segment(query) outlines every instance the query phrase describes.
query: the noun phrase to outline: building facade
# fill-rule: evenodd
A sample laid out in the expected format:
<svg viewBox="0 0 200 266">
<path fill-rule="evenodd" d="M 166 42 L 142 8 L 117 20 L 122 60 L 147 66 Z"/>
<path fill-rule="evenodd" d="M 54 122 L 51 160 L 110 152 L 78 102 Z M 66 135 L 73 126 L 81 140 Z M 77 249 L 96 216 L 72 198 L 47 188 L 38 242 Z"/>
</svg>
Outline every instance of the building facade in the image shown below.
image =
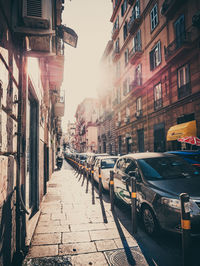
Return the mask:
<svg viewBox="0 0 200 266">
<path fill-rule="evenodd" d="M 96 123 L 97 117 L 98 103 L 97 99 L 90 98 L 86 98 L 78 105 L 75 116 L 76 118 L 76 124 L 75 143 L 75 147 L 76 151 L 81 152 L 96 152 L 97 150 L 97 127 Z"/>
<path fill-rule="evenodd" d="M 113 25 L 112 40 L 113 44 L 112 53 L 107 54 L 108 62 L 112 57 L 113 67 L 113 95 L 112 93 L 115 125 L 115 139 L 116 153 L 124 154 L 129 152 L 146 151 L 165 151 L 171 149 L 177 149 L 181 148 L 177 138 L 186 135 L 186 128 L 192 128 L 191 132 L 187 132 L 200 137 L 200 52 L 199 47 L 200 35 L 199 14 L 200 6 L 199 1 L 194 0 L 190 1 L 158 0 L 141 1 L 139 0 L 113 0 L 113 12 L 111 18 Z"/>
<path fill-rule="evenodd" d="M 0 229 L 0 265 L 18 265 L 26 249 L 29 245 L 40 211 L 40 204 L 47 190 L 47 184 L 55 167 L 55 153 L 60 144 L 60 139 L 62 134 L 61 123 L 61 118 L 64 114 L 64 95 L 61 89 L 63 79 L 64 57 L 64 50 L 63 27 L 61 23 L 61 17 L 64 1 L 60 0 L 45 1 L 45 0 L 37 1 L 37 5 L 32 1 L 23 0 L 13 1 L 0 1 L 1 26 L 0 31 L 0 63 L 1 67 L 0 76 L 0 187 L 0 218 L 1 222 Z"/>
</svg>

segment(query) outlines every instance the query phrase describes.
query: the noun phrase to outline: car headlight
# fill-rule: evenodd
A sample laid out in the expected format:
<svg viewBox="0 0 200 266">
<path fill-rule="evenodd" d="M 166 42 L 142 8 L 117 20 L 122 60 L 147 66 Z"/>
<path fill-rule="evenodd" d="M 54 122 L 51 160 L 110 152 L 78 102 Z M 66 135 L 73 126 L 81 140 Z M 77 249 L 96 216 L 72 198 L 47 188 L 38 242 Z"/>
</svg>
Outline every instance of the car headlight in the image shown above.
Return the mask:
<svg viewBox="0 0 200 266">
<path fill-rule="evenodd" d="M 163 197 L 162 199 L 161 197 L 161 203 L 167 205 L 172 208 L 179 209 L 181 209 L 181 204 L 179 199 L 167 198 Z"/>
</svg>

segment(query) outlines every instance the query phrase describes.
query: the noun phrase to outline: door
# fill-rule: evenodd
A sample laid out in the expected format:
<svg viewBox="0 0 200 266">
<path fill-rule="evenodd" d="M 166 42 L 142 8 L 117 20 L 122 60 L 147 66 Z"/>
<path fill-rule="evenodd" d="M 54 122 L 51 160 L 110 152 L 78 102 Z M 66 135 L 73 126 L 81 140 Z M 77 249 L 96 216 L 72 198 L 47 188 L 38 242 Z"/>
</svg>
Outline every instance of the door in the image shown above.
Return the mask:
<svg viewBox="0 0 200 266">
<path fill-rule="evenodd" d="M 38 105 L 36 101 L 32 99 L 28 99 L 27 112 L 27 143 L 26 147 L 27 161 L 26 182 L 26 207 L 29 211 L 31 215 L 38 209 Z"/>
<path fill-rule="evenodd" d="M 140 152 L 144 152 L 144 129 L 141 129 L 137 131 L 138 139 L 138 151 Z"/>
<path fill-rule="evenodd" d="M 165 133 L 165 130 L 164 123 L 162 123 L 154 125 L 154 151 L 157 152 L 162 152 L 166 151 Z"/>
<path fill-rule="evenodd" d="M 174 28 L 176 41 L 176 48 L 178 48 L 182 45 L 185 40 L 185 24 L 184 15 L 181 15 L 176 21 L 174 24 Z"/>
</svg>

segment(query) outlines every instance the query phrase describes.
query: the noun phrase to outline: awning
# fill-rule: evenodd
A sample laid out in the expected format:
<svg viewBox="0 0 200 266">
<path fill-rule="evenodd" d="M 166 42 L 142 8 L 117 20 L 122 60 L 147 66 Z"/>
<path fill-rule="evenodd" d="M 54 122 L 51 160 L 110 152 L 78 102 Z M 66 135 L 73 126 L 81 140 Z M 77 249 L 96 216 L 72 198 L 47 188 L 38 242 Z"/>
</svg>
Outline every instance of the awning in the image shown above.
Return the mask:
<svg viewBox="0 0 200 266">
<path fill-rule="evenodd" d="M 191 121 L 173 126 L 168 130 L 167 135 L 167 141 L 171 141 L 176 140 L 179 138 L 190 136 L 196 136 L 196 131 L 197 133 L 196 126 L 196 120 Z"/>
</svg>

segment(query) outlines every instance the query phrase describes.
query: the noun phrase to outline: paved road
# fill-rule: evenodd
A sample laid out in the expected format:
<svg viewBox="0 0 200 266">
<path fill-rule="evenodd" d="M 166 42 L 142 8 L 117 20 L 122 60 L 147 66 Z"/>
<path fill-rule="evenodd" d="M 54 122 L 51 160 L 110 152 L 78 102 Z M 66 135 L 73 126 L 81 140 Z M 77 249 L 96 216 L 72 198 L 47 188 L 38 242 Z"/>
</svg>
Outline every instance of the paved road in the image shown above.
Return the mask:
<svg viewBox="0 0 200 266">
<path fill-rule="evenodd" d="M 55 172 L 48 185 L 48 191 L 41 206 L 41 212 L 38 224 L 33 237 L 29 251 L 23 265 L 109 265 L 150 265 L 177 266 L 181 265 L 181 237 L 167 233 L 162 234 L 156 238 L 150 238 L 142 229 L 138 220 L 139 227 L 137 235 L 131 235 L 131 228 L 130 209 L 119 203 L 115 208 L 115 213 L 111 212 L 109 197 L 108 193 L 104 193 L 103 198 L 99 198 L 97 186 L 92 186 L 91 182 L 82 176 L 78 176 L 70 165 L 66 162 L 64 162 L 62 170 Z M 191 253 L 191 266 L 199 266 L 199 256 L 197 251 Z M 200 241 L 192 242 L 196 250 L 200 249 Z"/>
</svg>

